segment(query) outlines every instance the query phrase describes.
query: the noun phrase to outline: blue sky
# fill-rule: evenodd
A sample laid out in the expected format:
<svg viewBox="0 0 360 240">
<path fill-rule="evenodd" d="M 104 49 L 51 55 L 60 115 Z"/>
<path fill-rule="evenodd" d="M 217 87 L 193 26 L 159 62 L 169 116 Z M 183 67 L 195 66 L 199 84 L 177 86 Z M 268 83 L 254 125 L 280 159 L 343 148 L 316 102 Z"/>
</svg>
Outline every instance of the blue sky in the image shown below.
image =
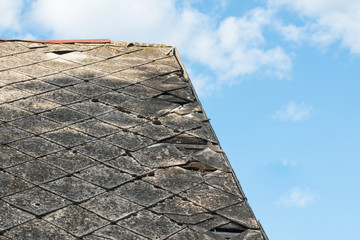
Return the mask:
<svg viewBox="0 0 360 240">
<path fill-rule="evenodd" d="M 236 173 L 254 211 L 270 238 L 276 240 L 294 240 L 337 239 L 358 240 L 356 230 L 360 228 L 359 186 L 360 178 L 360 112 L 359 108 L 360 72 L 360 2 L 356 0 L 206 0 L 190 0 L 184 1 L 168 0 L 32 0 L 0 0 L 0 37 L 5 38 L 42 39 L 107 38 L 115 40 L 166 43 L 177 46 L 217 135 Z"/>
</svg>

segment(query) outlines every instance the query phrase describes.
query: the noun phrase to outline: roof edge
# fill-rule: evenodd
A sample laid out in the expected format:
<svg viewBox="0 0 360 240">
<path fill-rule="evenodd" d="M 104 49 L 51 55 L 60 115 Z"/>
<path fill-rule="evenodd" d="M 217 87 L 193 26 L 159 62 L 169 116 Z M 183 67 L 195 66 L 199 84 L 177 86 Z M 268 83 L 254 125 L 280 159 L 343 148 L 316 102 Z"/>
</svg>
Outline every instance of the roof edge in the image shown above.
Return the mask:
<svg viewBox="0 0 360 240">
<path fill-rule="evenodd" d="M 256 220 L 262 235 L 263 235 L 264 240 L 269 240 L 269 239 L 264 230 L 260 222 L 256 217 L 254 212 L 251 207 L 242 188 L 233 168 L 225 152 L 223 152 L 224 154 L 225 160 L 228 164 L 230 167 L 231 173 L 233 176 L 236 184 L 241 193 L 244 198 L 245 203 L 247 206 L 251 211 L 253 215 L 253 216 Z M 184 64 L 176 47 L 174 49 L 174 54 L 177 60 L 180 65 L 184 76 L 193 90 L 193 92 L 202 110 L 203 114 L 210 120 L 207 116 L 198 96 L 187 72 Z M 214 130 L 211 124 L 210 123 L 210 128 L 213 134 L 218 142 L 221 149 L 222 149 L 220 143 Z"/>
<path fill-rule="evenodd" d="M 111 40 L 111 44 L 117 45 L 120 46 L 129 47 L 133 46 L 138 47 L 164 47 L 169 48 L 169 47 L 173 48 L 173 46 L 172 45 L 164 44 L 153 43 L 137 42 L 131 42 L 119 41 L 115 41 Z"/>
<path fill-rule="evenodd" d="M 12 39 L 0 38 L 0 42 L 15 41 L 23 42 L 38 43 L 44 43 L 65 44 L 83 43 L 98 44 L 102 44 L 106 43 L 116 45 L 118 46 L 129 47 L 133 46 L 138 47 L 169 47 L 173 48 L 173 46 L 166 44 L 149 43 L 139 42 L 116 41 L 108 39 L 81 39 L 61 40 L 32 40 L 16 39 Z"/>
<path fill-rule="evenodd" d="M 65 43 L 103 43 L 111 43 L 111 40 L 109 39 L 83 39 L 65 40 L 31 40 L 13 39 L 6 39 L 0 38 L 0 41 L 18 41 L 25 42 L 44 43 L 60 43 L 58 44 Z"/>
</svg>

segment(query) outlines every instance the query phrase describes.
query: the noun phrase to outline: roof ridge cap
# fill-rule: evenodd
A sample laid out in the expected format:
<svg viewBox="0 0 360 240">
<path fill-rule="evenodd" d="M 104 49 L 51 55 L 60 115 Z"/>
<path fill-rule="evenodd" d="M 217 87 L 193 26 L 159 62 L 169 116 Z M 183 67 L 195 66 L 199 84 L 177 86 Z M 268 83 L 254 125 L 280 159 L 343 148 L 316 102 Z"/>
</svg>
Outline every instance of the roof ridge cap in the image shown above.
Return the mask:
<svg viewBox="0 0 360 240">
<path fill-rule="evenodd" d="M 112 40 L 111 39 L 111 44 L 118 45 L 126 47 L 134 46 L 137 47 L 170 47 L 174 48 L 173 47 L 172 45 L 164 44 L 154 43 L 136 42 L 117 41 Z"/>
</svg>

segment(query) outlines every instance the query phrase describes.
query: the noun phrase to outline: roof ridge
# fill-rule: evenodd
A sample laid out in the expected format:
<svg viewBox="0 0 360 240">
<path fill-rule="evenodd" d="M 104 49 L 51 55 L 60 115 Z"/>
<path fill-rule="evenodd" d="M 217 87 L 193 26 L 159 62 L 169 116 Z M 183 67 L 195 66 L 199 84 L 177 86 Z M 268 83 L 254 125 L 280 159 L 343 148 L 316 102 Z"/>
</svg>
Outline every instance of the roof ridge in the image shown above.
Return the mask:
<svg viewBox="0 0 360 240">
<path fill-rule="evenodd" d="M 31 40 L 13 39 L 8 39 L 0 38 L 0 41 L 18 41 L 25 42 L 44 43 L 111 43 L 111 40 L 109 39 L 81 39 L 63 40 Z"/>
<path fill-rule="evenodd" d="M 85 43 L 108 43 L 113 44 L 119 46 L 130 47 L 128 46 L 145 47 L 173 47 L 172 45 L 164 44 L 153 43 L 137 42 L 116 41 L 108 39 L 77 39 L 49 40 L 34 40 L 16 39 L 12 39 L 0 38 L 0 41 L 4 42 L 13 41 L 27 42 L 40 43 L 53 43 L 58 44 Z"/>
</svg>

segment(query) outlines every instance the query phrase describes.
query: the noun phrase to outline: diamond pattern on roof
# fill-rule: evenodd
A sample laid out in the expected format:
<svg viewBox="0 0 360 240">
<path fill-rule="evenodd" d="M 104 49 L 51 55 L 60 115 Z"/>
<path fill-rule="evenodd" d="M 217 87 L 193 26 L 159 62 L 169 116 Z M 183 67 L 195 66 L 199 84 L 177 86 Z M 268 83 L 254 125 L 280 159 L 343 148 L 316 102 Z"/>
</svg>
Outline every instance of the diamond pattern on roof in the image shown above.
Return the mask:
<svg viewBox="0 0 360 240">
<path fill-rule="evenodd" d="M 111 167 L 104 165 L 101 164 L 94 166 L 84 170 L 74 175 L 76 176 L 87 181 L 102 187 L 102 188 L 111 189 L 124 183 L 132 179 L 132 176 L 126 173 L 124 173 L 115 168 L 111 168 Z"/>
<path fill-rule="evenodd" d="M 31 93 L 26 92 L 11 86 L 6 86 L 1 88 L 0 89 L 0 104 L 3 103 L 11 102 L 19 99 L 27 97 L 31 95 Z"/>
<path fill-rule="evenodd" d="M 61 169 L 66 172 L 71 173 L 77 172 L 86 168 L 93 166 L 97 164 L 97 162 L 88 157 L 85 156 L 79 153 L 75 150 L 63 150 L 63 151 L 56 152 L 58 153 L 48 155 L 40 159 L 45 162 Z"/>
<path fill-rule="evenodd" d="M 32 135 L 29 133 L 14 127 L 9 124 L 3 124 L 1 125 L 0 126 L 0 144 L 6 144 L 25 138 L 29 137 Z"/>
<path fill-rule="evenodd" d="M 14 105 L 27 111 L 29 111 L 35 113 L 39 113 L 43 112 L 60 107 L 61 105 L 54 102 L 52 102 L 48 100 L 46 100 L 37 96 L 33 96 L 26 99 L 14 102 Z"/>
<path fill-rule="evenodd" d="M 39 95 L 42 98 L 64 105 L 76 102 L 79 102 L 86 99 L 86 97 L 80 95 L 66 90 L 64 89 L 59 89 L 50 92 Z"/>
<path fill-rule="evenodd" d="M 85 119 L 89 117 L 85 114 L 73 110 L 69 108 L 63 107 L 59 107 L 61 108 L 57 108 L 45 113 L 44 113 L 40 115 L 55 121 L 59 123 L 70 124 L 71 124 Z"/>
<path fill-rule="evenodd" d="M 12 227 L 14 227 L 21 224 L 34 218 L 34 216 L 18 209 L 13 207 L 7 203 L 0 201 L 0 211 L 1 215 L 0 222 L 0 231 L 6 230 Z"/>
<path fill-rule="evenodd" d="M 42 135 L 46 138 L 62 146 L 69 148 L 86 143 L 94 139 L 94 138 L 89 136 L 70 128 L 66 127 L 58 130 L 56 130 Z"/>
<path fill-rule="evenodd" d="M 0 65 L 4 67 L 7 69 L 14 68 L 30 64 L 27 61 L 15 56 L 7 56 L 5 57 L 0 58 Z"/>
<path fill-rule="evenodd" d="M 126 131 L 121 131 L 109 136 L 104 139 L 104 140 L 108 142 L 126 150 L 133 151 L 140 149 L 152 144 L 154 142 L 150 139 L 145 137 L 143 137 L 135 133 L 133 133 Z"/>
<path fill-rule="evenodd" d="M 38 134 L 54 130 L 62 127 L 63 125 L 59 123 L 40 117 L 42 116 L 37 115 L 33 115 L 29 117 L 25 117 L 21 119 L 11 122 L 11 126 L 12 125 L 16 127 L 30 132 L 34 134 Z"/>
<path fill-rule="evenodd" d="M 39 184 L 50 181 L 65 175 L 67 173 L 57 168 L 38 160 L 33 160 L 7 169 L 8 172 L 19 177 L 20 178 L 22 178 L 27 181 L 35 184 Z"/>
<path fill-rule="evenodd" d="M 172 194 L 160 188 L 146 182 L 139 180 L 140 181 L 136 181 L 125 184 L 117 188 L 114 192 L 120 196 L 121 196 L 136 203 L 147 207 L 152 205 L 162 200 L 163 200 L 172 195 Z"/>
<path fill-rule="evenodd" d="M 33 65 L 29 65 L 21 67 L 15 69 L 13 70 L 23 74 L 33 78 L 37 78 L 54 74 L 55 74 L 59 71 L 56 70 L 41 66 L 42 65 L 37 64 Z"/>
<path fill-rule="evenodd" d="M 105 72 L 99 71 L 89 67 L 85 66 L 81 67 L 75 68 L 62 72 L 64 73 L 77 78 L 84 80 L 90 80 L 94 79 L 107 75 Z"/>
<path fill-rule="evenodd" d="M 0 186 L 0 197 L 8 196 L 8 195 L 16 193 L 31 187 L 34 186 L 28 182 L 25 181 L 8 173 L 1 171 L 0 174 L 1 185 Z"/>
<path fill-rule="evenodd" d="M 110 192 L 107 192 L 89 200 L 81 204 L 81 206 L 89 210 L 110 221 L 114 222 L 142 209 L 142 207 L 123 198 Z"/>
<path fill-rule="evenodd" d="M 87 182 L 78 178 L 72 177 L 65 177 L 42 185 L 40 185 L 44 188 L 56 194 L 75 202 L 81 202 L 85 200 L 89 199 L 105 191 L 101 188 Z"/>
<path fill-rule="evenodd" d="M 71 127 L 77 130 L 85 133 L 92 136 L 100 138 L 101 137 L 107 136 L 117 132 L 121 130 L 119 128 L 96 119 L 91 119 L 84 121 L 75 124 Z"/>
<path fill-rule="evenodd" d="M 124 228 L 117 225 L 109 225 L 96 231 L 91 235 L 84 237 L 85 240 L 97 240 L 112 239 L 116 239 L 120 237 L 124 239 L 131 240 L 143 240 L 148 239 L 134 233 Z"/>
<path fill-rule="evenodd" d="M 45 82 L 38 80 L 29 80 L 31 81 L 26 81 L 19 83 L 17 83 L 13 84 L 13 86 L 21 90 L 27 91 L 34 94 L 39 94 L 54 90 L 55 89 L 57 89 L 57 87 L 53 85 L 51 85 Z"/>
<path fill-rule="evenodd" d="M 5 121 L 10 121 L 21 118 L 27 116 L 28 116 L 32 113 L 30 113 L 17 107 L 12 104 L 8 104 L 4 105 L 0 105 L 0 120 Z"/>
<path fill-rule="evenodd" d="M 153 176 L 147 176 L 144 180 L 151 183 L 161 187 L 176 194 L 177 194 L 194 186 L 201 182 L 202 180 L 201 174 L 198 172 L 194 172 L 178 167 L 173 167 L 171 168 L 161 169 L 155 172 Z"/>
<path fill-rule="evenodd" d="M 38 137 L 32 137 L 34 138 L 29 138 L 24 140 L 18 141 L 10 145 L 12 146 L 23 152 L 35 157 L 43 156 L 60 150 L 62 149 L 62 147 L 56 144 L 50 142 L 42 138 Z"/>
<path fill-rule="evenodd" d="M 39 80 L 43 81 L 50 84 L 60 87 L 64 87 L 69 86 L 83 82 L 81 80 L 77 78 L 66 74 L 60 73 L 58 74 L 52 75 L 44 77 L 39 78 Z"/>
<path fill-rule="evenodd" d="M 75 93 L 80 94 L 87 97 L 93 97 L 107 92 L 108 90 L 105 88 L 98 85 L 92 84 L 88 82 L 84 82 L 73 86 L 71 86 L 66 89 Z"/>
<path fill-rule="evenodd" d="M 146 236 L 152 239 L 164 239 L 174 233 L 180 230 L 182 227 L 168 219 L 168 218 L 161 215 L 158 215 L 146 210 L 144 210 L 118 223 L 119 225 L 129 229 L 142 235 L 142 236 Z"/>
<path fill-rule="evenodd" d="M 162 93 L 161 91 L 144 86 L 140 84 L 135 84 L 124 88 L 120 89 L 120 91 L 126 94 L 133 96 L 133 97 L 137 97 L 143 100 L 149 99 Z"/>
<path fill-rule="evenodd" d="M 25 240 L 45 240 L 54 239 L 71 240 L 75 240 L 75 237 L 67 233 L 63 230 L 59 228 L 54 226 L 43 220 L 36 219 L 21 225 L 13 228 L 9 231 L 6 232 L 6 237 L 7 235 L 10 239 Z"/>
<path fill-rule="evenodd" d="M 40 216 L 66 206 L 71 202 L 67 200 L 49 192 L 42 189 L 38 187 L 35 187 L 24 191 L 4 198 L 4 202 L 5 201 L 19 208 L 38 216 Z"/>
<path fill-rule="evenodd" d="M 94 141 L 83 145 L 76 148 L 74 150 L 79 152 L 98 161 L 105 161 L 110 160 L 119 156 L 123 154 L 125 151 L 113 145 L 111 145 L 103 141 L 99 140 L 98 141 Z"/>
<path fill-rule="evenodd" d="M 91 99 L 93 100 L 89 100 L 83 101 L 79 103 L 68 105 L 69 108 L 79 111 L 81 113 L 87 114 L 90 116 L 97 116 L 114 110 L 114 108 L 106 105 L 102 103 L 98 102 L 98 100 L 96 99 Z"/>
<path fill-rule="evenodd" d="M 14 149 L 6 145 L 0 145 L 0 168 L 5 168 L 9 167 L 28 161 L 32 160 L 33 158 Z"/>
<path fill-rule="evenodd" d="M 157 120 L 154 120 L 156 121 L 146 123 L 129 129 L 129 131 L 141 134 L 142 135 L 157 141 L 159 141 L 163 139 L 172 137 L 173 136 L 178 134 L 171 129 L 161 125 L 160 126 L 161 122 Z"/>
<path fill-rule="evenodd" d="M 103 226 L 108 224 L 109 222 L 101 218 L 95 214 L 78 206 L 71 205 L 67 207 L 59 210 L 44 217 L 44 220 L 51 223 L 60 228 L 64 229 L 77 237 L 80 237 L 98 229 Z"/>
<path fill-rule="evenodd" d="M 0 81 L 6 84 L 10 84 L 20 82 L 31 79 L 31 77 L 25 75 L 14 71 L 8 70 L 6 71 L 1 71 L 0 74 Z"/>
<path fill-rule="evenodd" d="M 215 188 L 205 184 L 201 184 L 197 186 L 190 189 L 184 193 L 181 193 L 180 196 L 184 197 L 197 204 L 198 204 L 203 207 L 212 211 L 224 208 L 224 207 L 235 204 L 241 201 L 241 199 L 240 199 L 234 195 L 227 193 Z"/>
<path fill-rule="evenodd" d="M 135 158 L 137 160 L 142 164 L 147 166 L 158 167 L 167 167 L 177 165 L 186 164 L 187 160 L 186 156 L 177 149 L 177 148 L 170 144 L 156 144 L 140 150 L 133 153 L 132 154 Z"/>
<path fill-rule="evenodd" d="M 153 169 L 140 165 L 135 159 L 129 156 L 121 156 L 117 158 L 106 162 L 104 163 L 106 164 L 113 167 L 117 168 L 122 171 L 135 175 L 140 175 L 140 176 L 152 171 L 153 171 Z"/>
<path fill-rule="evenodd" d="M 114 112 L 107 113 L 97 118 L 103 121 L 117 126 L 123 128 L 129 128 L 134 126 L 139 125 L 145 122 L 146 120 L 137 117 L 130 114 L 124 113 L 120 111 L 112 111 Z"/>
<path fill-rule="evenodd" d="M 87 43 L 79 41 L 32 42 L 1 40 L 0 48 L 0 240 L 35 240 L 62 239 L 66 240 L 153 239 L 234 239 L 268 240 L 248 204 L 246 198 L 202 108 L 175 48 L 165 45 L 118 42 L 112 41 Z"/>
</svg>

